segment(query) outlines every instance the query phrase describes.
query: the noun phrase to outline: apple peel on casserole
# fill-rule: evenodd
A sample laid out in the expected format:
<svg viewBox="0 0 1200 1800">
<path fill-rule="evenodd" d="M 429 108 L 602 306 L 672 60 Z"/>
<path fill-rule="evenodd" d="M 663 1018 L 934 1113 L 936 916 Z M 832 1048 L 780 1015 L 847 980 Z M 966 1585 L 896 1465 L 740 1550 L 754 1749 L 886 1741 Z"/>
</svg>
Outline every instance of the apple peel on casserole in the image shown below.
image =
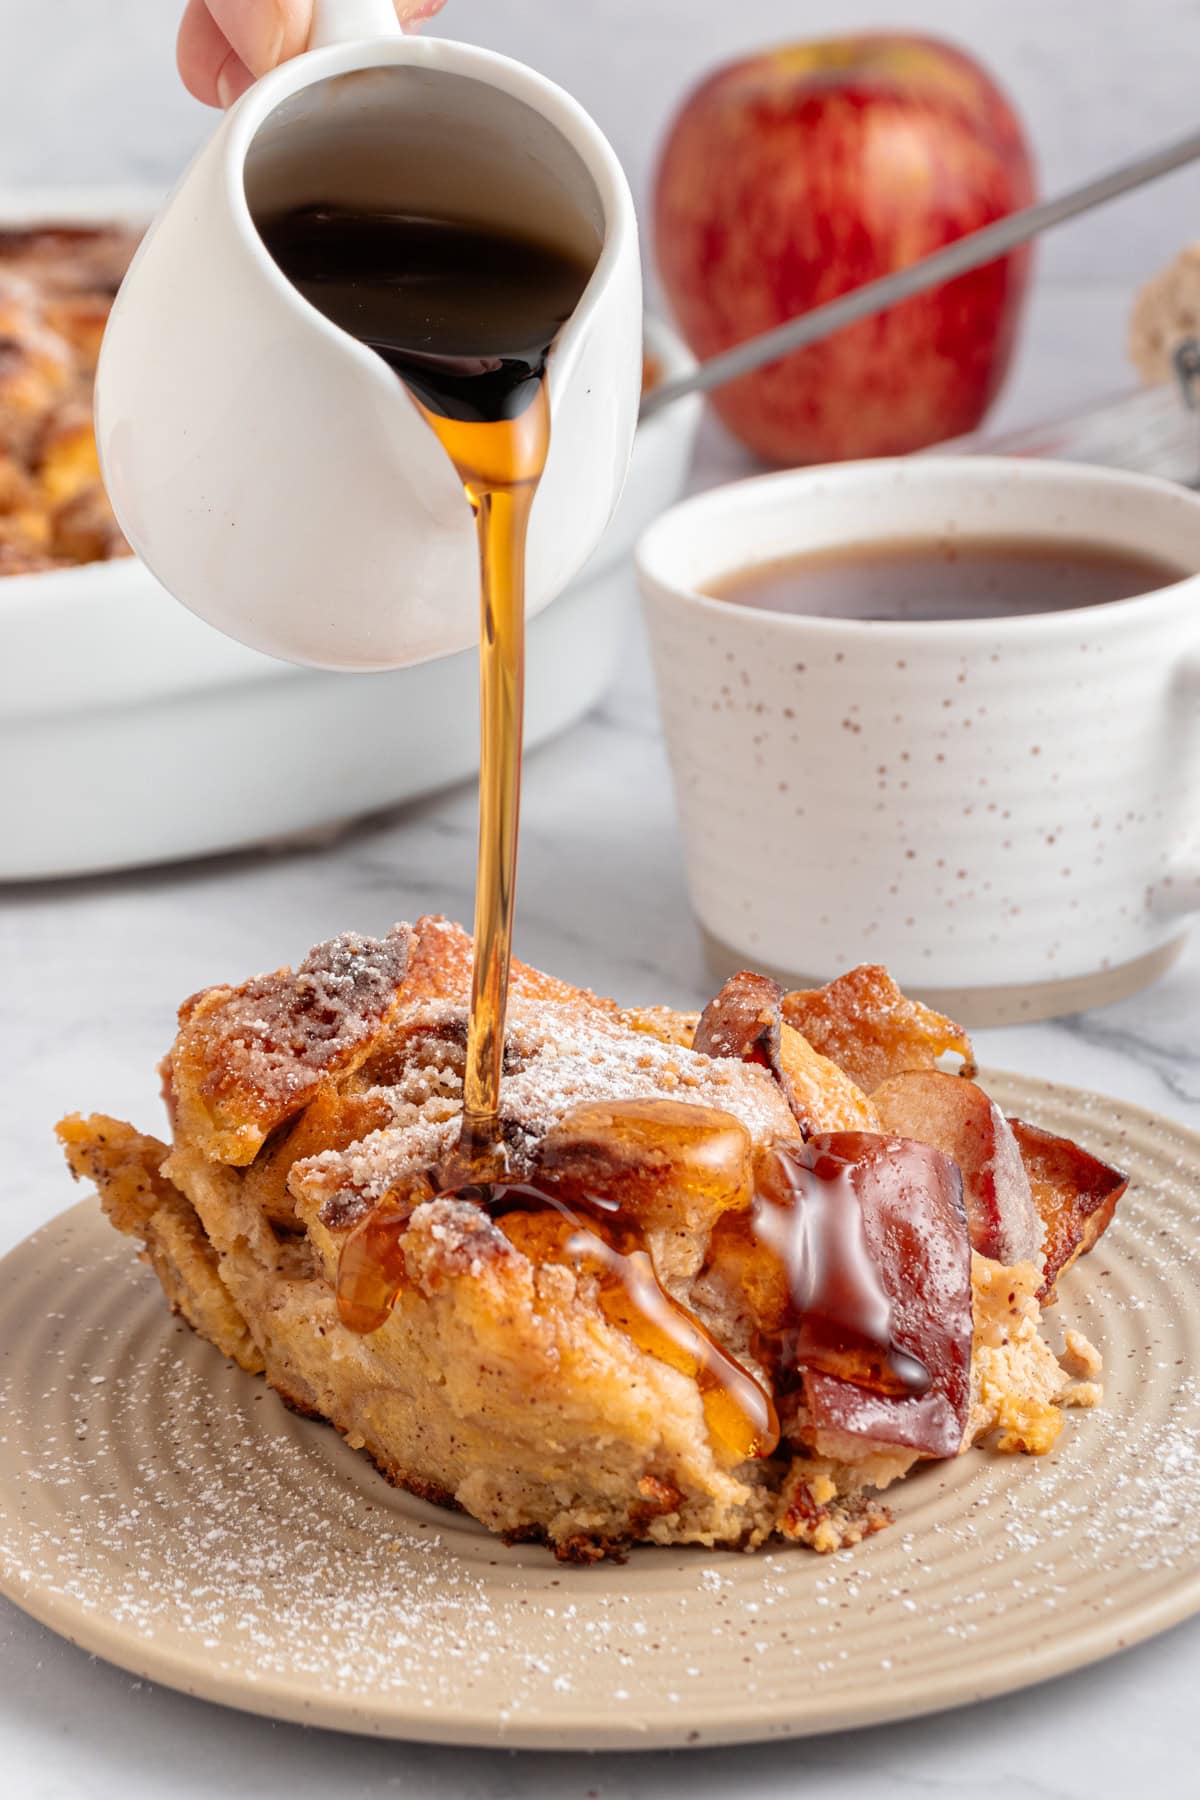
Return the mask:
<svg viewBox="0 0 1200 1800">
<path fill-rule="evenodd" d="M 919 1462 L 973 1447 L 1041 1453 L 1058 1437 L 1064 1407 L 1100 1399 L 1098 1356 L 1076 1332 L 1061 1362 L 1040 1334 L 1041 1306 L 1109 1221 L 1126 1179 L 1073 1144 L 1004 1117 L 972 1079 L 971 1045 L 956 1026 L 904 997 L 881 968 L 861 968 L 820 990 L 793 995 L 749 972 L 733 977 L 698 1018 L 659 1007 L 631 1011 L 514 962 L 500 1102 L 508 1172 L 489 1188 L 440 1182 L 459 1133 L 471 958 L 468 935 L 440 918 L 425 918 L 375 940 L 348 934 L 317 947 L 299 966 L 187 1000 L 163 1071 L 171 1144 L 101 1115 L 67 1117 L 58 1128 L 73 1173 L 93 1180 L 112 1225 L 140 1241 L 172 1307 L 229 1359 L 265 1377 L 291 1407 L 330 1421 L 402 1488 L 468 1512 L 505 1538 L 544 1540 L 562 1560 L 591 1560 L 641 1542 L 757 1547 L 775 1536 L 832 1551 L 888 1523 L 880 1493 Z M 966 1073 L 936 1066 L 950 1052 Z"/>
</svg>

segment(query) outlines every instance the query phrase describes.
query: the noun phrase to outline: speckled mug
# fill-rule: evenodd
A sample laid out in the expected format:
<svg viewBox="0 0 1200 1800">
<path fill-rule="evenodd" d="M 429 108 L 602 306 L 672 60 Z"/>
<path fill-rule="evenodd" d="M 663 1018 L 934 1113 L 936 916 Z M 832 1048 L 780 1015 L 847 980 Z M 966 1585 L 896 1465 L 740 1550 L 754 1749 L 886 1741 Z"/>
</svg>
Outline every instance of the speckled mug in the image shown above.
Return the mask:
<svg viewBox="0 0 1200 1800">
<path fill-rule="evenodd" d="M 923 457 L 787 471 L 703 493 L 671 509 L 643 534 L 637 558 L 683 829 L 692 901 L 718 970 L 752 964 L 794 983 L 819 981 L 864 960 L 885 962 L 900 982 L 973 1026 L 1049 1017 L 1116 999 L 1148 983 L 1174 961 L 1200 897 L 1200 574 L 1200 497 L 1163 481 L 1090 467 L 1002 458 Z M 1156 555 L 1193 573 L 1149 595 L 1093 607 L 987 620 L 895 622 L 774 613 L 704 597 L 697 589 L 753 564 L 841 544 L 949 534 L 1063 539 Z"/>
</svg>

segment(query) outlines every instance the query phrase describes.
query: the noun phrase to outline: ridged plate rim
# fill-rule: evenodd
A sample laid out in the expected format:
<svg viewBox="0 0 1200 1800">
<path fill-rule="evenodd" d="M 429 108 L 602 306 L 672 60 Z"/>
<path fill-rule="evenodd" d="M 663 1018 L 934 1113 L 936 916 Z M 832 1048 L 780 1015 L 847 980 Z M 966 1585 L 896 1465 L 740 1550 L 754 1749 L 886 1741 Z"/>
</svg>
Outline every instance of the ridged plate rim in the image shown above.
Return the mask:
<svg viewBox="0 0 1200 1800">
<path fill-rule="evenodd" d="M 874 1725 L 992 1698 L 1080 1668 L 1165 1630 L 1200 1610 L 1200 1529 L 1184 1516 L 1200 1509 L 1200 1366 L 1200 1134 L 1139 1106 L 1029 1077 L 991 1073 L 985 1083 L 1004 1108 L 1083 1140 L 1128 1167 L 1134 1183 L 1109 1237 L 1065 1285 L 1068 1320 L 1099 1336 L 1105 1282 L 1127 1285 L 1122 1310 L 1165 1351 L 1133 1372 L 1144 1384 L 1132 1426 L 1153 1453 L 1173 1459 L 1179 1513 L 1169 1555 L 1141 1568 L 1128 1552 L 1150 1542 L 1114 1495 L 1143 1478 L 1104 1453 L 1128 1396 L 1119 1366 L 1108 1369 L 1112 1429 L 1087 1447 L 1107 1411 L 1070 1416 L 1064 1435 L 1064 1462 L 1102 1458 L 1108 1483 L 1077 1497 L 1089 1520 L 1111 1513 L 1118 1534 L 1097 1547 L 1084 1575 L 1100 1578 L 1099 1599 L 1056 1600 L 1074 1551 L 1046 1521 L 1075 1498 L 1071 1470 L 1050 1482 L 1035 1460 L 965 1457 L 897 1490 L 897 1525 L 856 1549 L 825 1560 L 794 1547 L 755 1557 L 701 1550 L 639 1550 L 625 1567 L 561 1569 L 539 1548 L 504 1549 L 473 1524 L 394 1493 L 325 1426 L 298 1420 L 169 1316 L 156 1283 L 133 1263 L 90 1200 L 59 1215 L 0 1261 L 0 1593 L 85 1651 L 190 1695 L 269 1717 L 372 1735 L 461 1745 L 610 1750 L 751 1741 Z M 267 1499 L 271 1464 L 321 1475 L 320 1497 L 350 1520 L 349 1537 L 377 1562 L 380 1546 L 398 1544 L 408 1581 L 423 1581 L 426 1635 L 406 1687 L 378 1684 L 340 1665 L 356 1642 L 317 1631 L 305 1648 L 284 1606 L 259 1629 L 270 1655 L 316 1658 L 308 1669 L 282 1673 L 246 1661 L 246 1640 L 202 1638 L 191 1624 L 146 1637 L 138 1594 L 152 1618 L 163 1595 L 70 1514 L 72 1475 L 98 1489 L 130 1451 L 136 1425 L 117 1425 L 115 1392 L 162 1364 L 187 1391 L 226 1393 L 249 1435 L 245 1462 L 215 1464 L 217 1483 L 259 1482 Z M 1010 1634 L 1007 1559 L 974 1565 L 974 1515 L 989 1506 L 1012 1511 L 1013 1566 L 1043 1571 L 1024 1585 L 1042 1605 L 1029 1617 L 1056 1623 L 991 1654 L 968 1610 L 989 1597 Z M 881 1578 L 907 1543 L 914 1565 L 946 1543 L 981 1585 L 945 1620 L 946 1642 L 929 1638 L 929 1613 L 942 1617 L 935 1583 L 883 1592 Z M 65 1420 L 26 1417 L 11 1400 L 40 1348 L 81 1416 L 103 1418 L 96 1457 L 72 1450 Z M 31 1309 L 14 1304 L 57 1258 L 77 1272 L 77 1287 L 30 1329 Z M 879 1611 L 880 1635 L 839 1686 L 841 1632 Z M 545 1663 L 543 1634 L 556 1635 L 564 1670 L 591 1634 L 588 1695 Z M 1130 1281 L 1145 1253 L 1145 1282 L 1176 1277 L 1175 1308 Z M 1161 1445 L 1146 1436 L 1174 1381 L 1181 1391 Z M 31 1481 L 39 1499 L 69 1509 L 40 1525 L 23 1509 Z M 121 1313 L 119 1329 L 87 1325 L 89 1295 Z M 166 1537 L 163 1569 L 184 1568 L 195 1544 Z M 686 1675 L 719 1680 L 721 1700 L 688 1698 Z M 161 1411 L 141 1422 L 160 1452 L 170 1430 Z M 1171 1257 L 1152 1252 L 1152 1230 L 1172 1227 Z M 443 1696 L 474 1651 L 468 1692 Z M 680 1620 L 680 1641 L 658 1648 L 645 1631 L 670 1637 L 672 1607 Z M 791 1674 L 762 1681 L 773 1650 Z M 193 1413 L 184 1455 L 204 1451 Z M 504 1652 L 493 1672 L 481 1641 L 496 1639 Z M 681 1692 L 655 1693 L 665 1665 Z M 1029 1536 L 1052 1557 L 1028 1566 Z M 441 1615 L 459 1609 L 464 1624 L 443 1632 Z M 1034 1517 L 1017 1509 L 1017 1486 L 1031 1498 Z"/>
</svg>

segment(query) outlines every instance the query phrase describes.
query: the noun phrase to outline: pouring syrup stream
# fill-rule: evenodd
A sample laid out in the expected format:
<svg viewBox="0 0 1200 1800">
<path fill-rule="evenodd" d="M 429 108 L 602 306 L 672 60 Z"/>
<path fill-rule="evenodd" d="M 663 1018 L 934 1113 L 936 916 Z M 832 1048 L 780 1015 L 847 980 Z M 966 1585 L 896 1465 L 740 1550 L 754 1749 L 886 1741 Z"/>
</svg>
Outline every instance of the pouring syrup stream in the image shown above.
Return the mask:
<svg viewBox="0 0 1200 1800">
<path fill-rule="evenodd" d="M 454 464 L 476 517 L 480 554 L 480 718 L 481 740 L 478 849 L 473 964 L 461 1133 L 454 1160 L 457 1180 L 485 1180 L 505 1172 L 499 1121 L 499 1098 L 514 910 L 523 738 L 525 641 L 525 549 L 529 517 L 549 442 L 549 408 L 542 380 L 523 411 L 512 420 L 465 424 L 422 409 Z"/>
<path fill-rule="evenodd" d="M 265 245 L 289 279 L 326 316 L 376 351 L 400 377 L 453 464 L 476 517 L 480 557 L 480 680 L 481 764 L 473 974 L 461 1135 L 451 1174 L 455 1183 L 496 1179 L 506 1171 L 498 1105 L 514 905 L 522 746 L 525 612 L 525 545 L 530 512 L 546 460 L 551 425 L 544 373 L 554 338 L 579 302 L 592 268 L 568 249 L 465 220 L 321 205 L 300 207 L 258 223 Z"/>
</svg>

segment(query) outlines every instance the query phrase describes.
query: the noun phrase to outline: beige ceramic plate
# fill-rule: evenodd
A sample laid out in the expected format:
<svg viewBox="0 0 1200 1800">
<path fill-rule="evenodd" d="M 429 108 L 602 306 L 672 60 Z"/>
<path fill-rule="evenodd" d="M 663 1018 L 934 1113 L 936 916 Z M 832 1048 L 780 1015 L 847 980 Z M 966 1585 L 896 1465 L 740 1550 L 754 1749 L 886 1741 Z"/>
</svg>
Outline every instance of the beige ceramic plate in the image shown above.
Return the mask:
<svg viewBox="0 0 1200 1800">
<path fill-rule="evenodd" d="M 88 1202 L 59 1217 L 0 1264 L 0 1587 L 25 1609 L 83 1647 L 170 1686 L 244 1709 L 338 1728 L 447 1742 L 595 1748 L 710 1743 L 868 1724 L 993 1696 L 1102 1657 L 1200 1608 L 1200 1137 L 1130 1106 L 1011 1076 L 989 1083 L 1006 1108 L 1085 1142 L 1131 1169 L 1136 1183 L 1100 1249 L 1068 1278 L 1055 1329 L 1077 1322 L 1106 1352 L 1108 1400 L 1103 1411 L 1070 1415 L 1057 1452 L 1043 1460 L 972 1455 L 928 1469 L 897 1491 L 895 1527 L 854 1550 L 823 1559 L 799 1547 L 756 1556 L 642 1549 L 623 1566 L 561 1567 L 539 1548 L 505 1549 L 471 1521 L 396 1494 L 328 1428 L 302 1421 L 166 1314 L 158 1287 Z"/>
</svg>

